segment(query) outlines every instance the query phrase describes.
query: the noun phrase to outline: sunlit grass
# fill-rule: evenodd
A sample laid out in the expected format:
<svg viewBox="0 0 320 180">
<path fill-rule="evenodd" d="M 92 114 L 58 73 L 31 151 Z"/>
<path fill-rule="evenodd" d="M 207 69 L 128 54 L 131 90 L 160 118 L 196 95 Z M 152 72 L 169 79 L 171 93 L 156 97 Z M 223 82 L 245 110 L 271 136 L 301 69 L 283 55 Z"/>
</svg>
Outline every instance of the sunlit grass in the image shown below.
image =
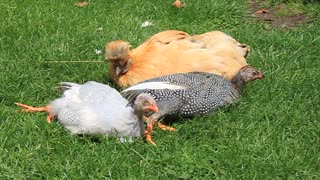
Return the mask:
<svg viewBox="0 0 320 180">
<path fill-rule="evenodd" d="M 115 1 L 91 1 L 91 5 L 81 8 L 75 7 L 72 1 L 19 1 L 0 2 L 0 44 L 1 48 L 0 59 L 0 104 L 0 178 L 25 179 L 175 179 L 210 179 L 214 178 L 233 179 L 313 179 L 320 177 L 319 168 L 320 130 L 319 113 L 320 85 L 319 81 L 320 57 L 319 19 L 315 18 L 314 22 L 289 30 L 274 28 L 266 30 L 264 24 L 254 22 L 247 17 L 245 1 L 218 0 L 186 1 L 188 7 L 178 10 L 171 6 L 172 1 L 131 1 L 127 0 Z M 242 42 L 251 46 L 252 52 L 247 61 L 265 73 L 266 79 L 249 83 L 239 102 L 208 117 L 198 117 L 172 124 L 179 130 L 175 133 L 162 131 L 155 128 L 154 137 L 157 147 L 153 147 L 139 139 L 130 144 L 122 144 L 115 138 L 106 138 L 102 136 L 73 136 L 58 123 L 46 124 L 45 114 L 27 114 L 19 112 L 13 102 L 21 102 L 32 105 L 44 105 L 60 95 L 54 88 L 60 81 L 69 81 L 81 83 L 91 80 L 109 84 L 107 74 L 108 63 L 50 63 L 46 61 L 104 60 L 104 54 L 95 54 L 96 49 L 103 51 L 105 43 L 117 39 L 124 39 L 136 46 L 155 33 L 167 29 L 177 29 L 186 31 L 191 34 L 207 32 L 213 30 L 222 30 Z M 154 26 L 143 28 L 139 26 L 146 20 L 153 22 Z M 319 12 L 320 6 L 315 4 L 312 6 L 311 12 Z"/>
</svg>

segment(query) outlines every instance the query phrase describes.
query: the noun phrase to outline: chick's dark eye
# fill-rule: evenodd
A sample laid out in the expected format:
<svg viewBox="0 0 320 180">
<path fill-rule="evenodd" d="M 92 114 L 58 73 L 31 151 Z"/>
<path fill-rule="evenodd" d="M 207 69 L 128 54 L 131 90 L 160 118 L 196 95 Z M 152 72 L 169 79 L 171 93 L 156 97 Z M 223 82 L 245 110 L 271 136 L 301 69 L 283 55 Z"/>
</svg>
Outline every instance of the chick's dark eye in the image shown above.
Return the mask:
<svg viewBox="0 0 320 180">
<path fill-rule="evenodd" d="M 252 71 L 252 75 L 255 76 L 258 74 L 255 70 L 253 73 Z"/>
<path fill-rule="evenodd" d="M 149 104 L 147 100 L 143 100 L 145 101 L 142 101 L 142 105 L 145 106 L 147 106 Z"/>
</svg>

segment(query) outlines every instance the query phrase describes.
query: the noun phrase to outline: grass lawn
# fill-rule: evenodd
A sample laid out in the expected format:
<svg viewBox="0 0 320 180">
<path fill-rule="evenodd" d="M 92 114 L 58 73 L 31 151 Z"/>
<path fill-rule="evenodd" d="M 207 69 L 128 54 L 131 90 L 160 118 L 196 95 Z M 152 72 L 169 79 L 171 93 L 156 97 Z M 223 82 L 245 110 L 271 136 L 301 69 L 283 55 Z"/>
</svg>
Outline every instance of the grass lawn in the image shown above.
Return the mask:
<svg viewBox="0 0 320 180">
<path fill-rule="evenodd" d="M 254 20 L 250 15 L 248 1 L 220 0 L 188 0 L 186 8 L 178 9 L 171 6 L 173 0 L 160 1 L 156 0 L 145 1 L 141 0 L 97 0 L 82 8 L 74 6 L 75 1 L 58 0 L 54 1 L 9 0 L 0 2 L 0 63 L 0 179 L 179 179 L 316 179 L 320 178 L 320 48 L 320 5 L 316 3 L 298 3 L 299 10 L 309 16 L 309 22 L 293 28 L 283 28 Z M 21 102 L 32 105 L 45 105 L 61 94 L 53 88 L 61 81 L 67 81 L 83 83 L 89 80 L 108 83 L 107 71 L 108 63 L 50 63 L 46 61 L 75 61 L 82 60 L 99 61 L 104 60 L 104 45 L 111 40 L 124 39 L 136 46 L 155 33 L 168 29 L 177 29 L 193 34 L 216 30 L 224 31 L 238 40 L 251 46 L 251 53 L 247 61 L 265 73 L 266 78 L 248 84 L 240 101 L 233 106 L 227 107 L 208 117 L 199 117 L 184 121 L 176 122 L 172 125 L 179 130 L 175 133 L 162 131 L 156 128 L 154 134 L 155 148 L 138 138 L 132 143 L 121 144 L 116 138 L 108 138 L 101 136 L 73 136 L 58 123 L 46 124 L 44 113 L 30 114 L 18 112 L 19 108 L 13 102 Z M 145 21 L 150 21 L 155 25 L 144 28 L 139 26 Z M 272 0 L 269 5 L 275 6 L 277 1 Z M 102 50 L 102 54 L 96 54 L 95 49 Z"/>
</svg>

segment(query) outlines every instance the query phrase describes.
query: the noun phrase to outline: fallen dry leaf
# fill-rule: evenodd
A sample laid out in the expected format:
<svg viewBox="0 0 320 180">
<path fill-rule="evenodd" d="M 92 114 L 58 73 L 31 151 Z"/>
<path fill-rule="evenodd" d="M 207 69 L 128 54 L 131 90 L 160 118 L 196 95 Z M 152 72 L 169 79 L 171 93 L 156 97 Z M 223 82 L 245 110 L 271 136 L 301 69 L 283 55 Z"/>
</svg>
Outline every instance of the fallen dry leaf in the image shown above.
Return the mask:
<svg viewBox="0 0 320 180">
<path fill-rule="evenodd" d="M 262 9 L 258 10 L 254 13 L 259 14 L 263 14 L 268 13 L 268 10 L 266 9 Z"/>
<path fill-rule="evenodd" d="M 172 5 L 178 8 L 182 8 L 186 6 L 186 4 L 185 3 L 181 3 L 181 1 L 180 0 L 176 0 Z"/>
<path fill-rule="evenodd" d="M 79 7 L 83 7 L 89 5 L 90 3 L 86 1 L 82 2 L 78 2 L 74 4 L 75 6 Z"/>
</svg>

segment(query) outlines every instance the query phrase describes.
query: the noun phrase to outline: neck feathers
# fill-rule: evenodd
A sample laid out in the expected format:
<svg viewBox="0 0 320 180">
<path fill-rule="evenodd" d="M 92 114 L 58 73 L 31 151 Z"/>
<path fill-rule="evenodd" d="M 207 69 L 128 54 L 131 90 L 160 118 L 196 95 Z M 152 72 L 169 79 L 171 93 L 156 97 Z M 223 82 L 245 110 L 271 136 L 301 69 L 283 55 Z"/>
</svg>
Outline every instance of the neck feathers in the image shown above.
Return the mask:
<svg viewBox="0 0 320 180">
<path fill-rule="evenodd" d="M 241 69 L 236 75 L 231 81 L 231 82 L 236 90 L 240 93 L 244 87 L 246 82 L 245 81 L 241 72 Z"/>
</svg>

